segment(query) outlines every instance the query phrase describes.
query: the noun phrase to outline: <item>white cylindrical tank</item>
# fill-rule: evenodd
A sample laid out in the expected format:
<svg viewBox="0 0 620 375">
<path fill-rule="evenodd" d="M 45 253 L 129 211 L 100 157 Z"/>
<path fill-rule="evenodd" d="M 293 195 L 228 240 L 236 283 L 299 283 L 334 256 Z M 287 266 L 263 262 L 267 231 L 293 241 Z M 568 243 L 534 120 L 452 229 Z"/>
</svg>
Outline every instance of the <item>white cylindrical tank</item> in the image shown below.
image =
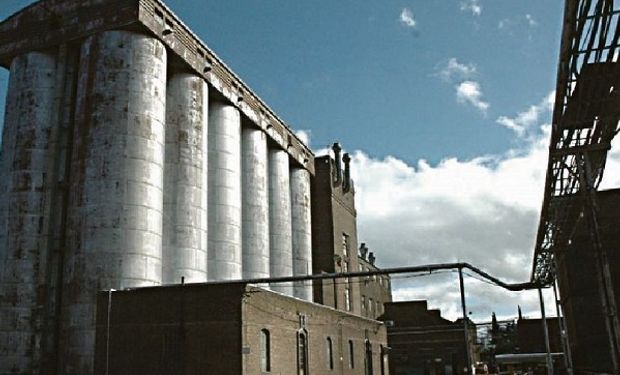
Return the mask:
<svg viewBox="0 0 620 375">
<path fill-rule="evenodd" d="M 269 214 L 267 145 L 266 134 L 260 129 L 248 126 L 242 128 L 242 242 L 243 278 L 269 278 Z"/>
<path fill-rule="evenodd" d="M 166 134 L 164 184 L 163 239 L 163 283 L 180 283 L 182 278 L 187 282 L 205 282 L 207 278 L 207 179 L 208 175 L 207 158 L 208 84 L 200 77 L 187 73 L 176 73 L 169 77 L 166 100 Z"/>
<path fill-rule="evenodd" d="M 208 246 L 208 280 L 225 280 L 238 279 L 242 278 L 241 209 L 241 122 L 239 110 L 230 104 L 218 102 L 211 102 L 209 107 L 208 162 Z"/>
<path fill-rule="evenodd" d="M 66 256 L 64 269 L 63 318 L 61 345 L 61 374 L 90 374 L 93 370 L 95 303 L 95 294 L 99 290 L 156 285 L 161 283 L 163 180 L 165 134 L 166 50 L 161 42 L 152 37 L 127 31 L 106 31 L 86 39 L 82 46 L 79 74 L 72 156 Z"/>
<path fill-rule="evenodd" d="M 270 277 L 284 277 L 293 275 L 292 235 L 291 212 L 289 163 L 289 156 L 284 150 L 276 149 L 269 149 L 268 153 L 269 157 L 269 223 L 270 245 Z M 289 295 L 293 295 L 292 283 L 275 283 L 270 285 L 272 290 Z"/>
<path fill-rule="evenodd" d="M 293 268 L 294 276 L 300 276 L 307 275 L 312 273 L 311 220 L 311 214 L 310 197 L 311 193 L 310 180 L 310 175 L 308 171 L 294 166 L 291 170 L 291 201 L 292 223 Z M 312 301 L 312 283 L 309 281 L 294 283 L 294 296 L 307 300 Z"/>
<path fill-rule="evenodd" d="M 56 157 L 50 138 L 55 123 L 54 119 L 55 101 L 56 57 L 45 53 L 31 52 L 14 58 L 11 64 L 0 163 L 0 373 L 34 373 L 38 371 L 37 366 L 40 342 L 36 342 L 42 327 L 42 310 L 46 297 L 42 288 L 37 287 L 45 280 L 48 241 L 44 227 L 46 207 L 51 187 L 45 175 Z"/>
</svg>

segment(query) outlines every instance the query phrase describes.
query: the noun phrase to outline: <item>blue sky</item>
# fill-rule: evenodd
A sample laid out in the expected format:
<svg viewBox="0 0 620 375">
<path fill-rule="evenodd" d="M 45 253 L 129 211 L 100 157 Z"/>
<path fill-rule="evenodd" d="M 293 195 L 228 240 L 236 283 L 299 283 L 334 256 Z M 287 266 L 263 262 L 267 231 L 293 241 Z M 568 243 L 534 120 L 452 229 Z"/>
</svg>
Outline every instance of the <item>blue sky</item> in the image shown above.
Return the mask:
<svg viewBox="0 0 620 375">
<path fill-rule="evenodd" d="M 480 154 L 502 152 L 515 142 L 513 133 L 495 123 L 499 116 L 513 114 L 554 88 L 563 5 L 560 1 L 506 0 L 480 1 L 481 13 L 477 15 L 461 6 L 467 4 L 456 0 L 376 1 L 208 1 L 196 7 L 196 2 L 177 0 L 167 2 L 227 63 L 295 129 L 310 129 L 312 137 L 312 146 L 318 148 L 339 139 L 345 146 L 363 149 L 376 156 L 395 155 L 409 162 L 424 158 L 434 163 L 448 155 L 467 158 Z M 461 82 L 443 80 L 437 75 L 452 57 L 462 64 L 474 66 L 477 72 L 469 79 L 479 83 L 483 100 L 490 104 L 486 116 L 471 106 L 456 102 L 454 86 Z M 409 27 L 399 19 L 405 8 L 412 16 L 416 25 Z"/>
<path fill-rule="evenodd" d="M 542 198 L 548 146 L 549 127 L 562 21 L 563 1 L 551 0 L 410 0 L 406 1 L 248 0 L 213 1 L 169 0 L 166 4 L 260 96 L 294 129 L 309 134 L 311 147 L 321 154 L 333 141 L 340 141 L 353 156 L 352 168 L 356 184 L 359 240 L 376 252 L 380 266 L 396 266 L 457 261 L 468 261 L 507 281 L 521 282 L 529 279 L 536 230 Z M 475 320 L 488 320 L 494 310 L 500 318 L 516 315 L 516 305 L 521 305 L 525 315 L 538 316 L 537 293 L 508 293 L 468 277 L 468 305 Z M 428 299 L 431 307 L 441 309 L 446 317 L 457 318 L 460 307 L 455 275 L 446 274 L 428 278 L 400 279 L 393 282 L 396 299 Z M 607 167 L 605 187 L 620 186 L 620 152 L 612 151 Z M 13 13 L 31 1 L 1 0 L 0 20 Z M 8 73 L 0 71 L 0 104 L 4 101 Z"/>
<path fill-rule="evenodd" d="M 375 156 L 394 155 L 409 162 L 424 158 L 434 163 L 447 156 L 469 158 L 480 154 L 501 152 L 512 146 L 515 141 L 513 133 L 495 122 L 499 116 L 513 114 L 554 88 L 563 4 L 559 1 L 519 0 L 467 1 L 449 0 L 369 1 L 344 0 L 338 1 L 239 0 L 227 1 L 203 1 L 171 0 L 166 3 L 293 128 L 311 130 L 312 147 L 319 148 L 337 140 L 347 146 L 366 150 Z M 467 78 L 479 84 L 483 99 L 489 106 L 486 115 L 471 105 L 456 102 L 455 88 L 465 77 L 449 81 L 441 79 L 439 72 L 452 58 L 462 64 L 475 67 L 476 73 Z M 32 1 L 18 0 L 2 0 L 0 18 L 4 18 Z M 416 25 L 409 27 L 399 19 L 405 8 L 413 18 Z M 0 77 L 0 95 L 4 95 L 6 76 L 4 71 Z M 468 4 L 482 6 L 479 15 L 463 6 Z"/>
</svg>

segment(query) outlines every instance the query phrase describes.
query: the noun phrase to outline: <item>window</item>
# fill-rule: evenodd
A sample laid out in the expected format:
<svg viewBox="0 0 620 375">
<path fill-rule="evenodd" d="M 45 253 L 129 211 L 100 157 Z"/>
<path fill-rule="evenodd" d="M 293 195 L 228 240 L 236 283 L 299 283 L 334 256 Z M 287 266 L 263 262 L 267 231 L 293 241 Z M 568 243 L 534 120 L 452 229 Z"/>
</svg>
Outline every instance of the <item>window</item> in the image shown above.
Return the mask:
<svg viewBox="0 0 620 375">
<path fill-rule="evenodd" d="M 362 300 L 361 306 L 363 311 L 367 310 L 366 309 L 366 299 L 364 295 L 362 295 L 361 302 Z"/>
<path fill-rule="evenodd" d="M 333 355 L 333 345 L 331 337 L 327 337 L 326 342 L 326 365 L 328 369 L 333 370 L 334 366 Z"/>
<path fill-rule="evenodd" d="M 372 346 L 370 342 L 371 341 L 366 340 L 365 351 L 365 374 L 368 375 L 373 375 L 373 365 Z"/>
<path fill-rule="evenodd" d="M 368 298 L 368 312 L 369 316 L 373 317 L 373 308 L 374 306 L 372 298 Z"/>
<path fill-rule="evenodd" d="M 348 343 L 349 364 L 349 367 L 353 369 L 354 367 L 354 345 L 352 340 L 349 340 Z"/>
<path fill-rule="evenodd" d="M 350 291 L 350 287 L 347 285 L 345 288 L 344 292 L 345 306 L 346 311 L 351 311 Z"/>
<path fill-rule="evenodd" d="M 348 255 L 349 249 L 349 236 L 345 233 L 343 233 L 342 236 L 342 252 L 345 257 L 349 256 Z"/>
<path fill-rule="evenodd" d="M 381 375 L 385 375 L 386 373 L 387 363 L 387 348 L 382 345 L 380 347 L 380 365 Z"/>
<path fill-rule="evenodd" d="M 270 332 L 266 329 L 262 329 L 260 333 L 260 349 L 261 371 L 266 372 L 271 372 L 270 353 Z"/>
<path fill-rule="evenodd" d="M 298 331 L 297 340 L 298 347 L 297 348 L 297 361 L 298 375 L 308 375 L 308 344 L 307 331 L 303 330 Z"/>
</svg>

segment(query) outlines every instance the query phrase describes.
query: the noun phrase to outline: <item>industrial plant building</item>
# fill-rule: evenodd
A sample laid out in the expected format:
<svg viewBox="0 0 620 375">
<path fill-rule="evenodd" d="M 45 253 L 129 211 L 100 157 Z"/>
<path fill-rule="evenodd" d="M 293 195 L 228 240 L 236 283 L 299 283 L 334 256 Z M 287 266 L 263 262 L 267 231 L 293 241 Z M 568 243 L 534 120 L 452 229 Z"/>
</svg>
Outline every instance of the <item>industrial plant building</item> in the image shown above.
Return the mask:
<svg viewBox="0 0 620 375">
<path fill-rule="evenodd" d="M 375 256 L 364 243 L 358 246 L 357 223 L 357 214 L 355 206 L 355 189 L 350 170 L 350 154 L 342 154 L 341 146 L 337 143 L 332 146 L 333 158 L 329 155 L 317 157 L 315 161 L 315 175 L 312 181 L 312 212 L 313 274 L 376 271 Z M 376 275 L 372 276 L 316 281 L 314 287 L 314 300 L 319 303 L 356 314 L 375 319 L 382 313 L 384 304 L 392 301 L 391 290 L 391 283 L 389 275 Z"/>
<path fill-rule="evenodd" d="M 464 325 L 462 319 L 451 321 L 442 317 L 439 309 L 428 309 L 427 301 L 404 301 L 385 304 L 385 313 L 379 318 L 385 322 L 388 330 L 388 344 L 390 348 L 390 374 L 395 375 L 422 374 L 447 375 L 468 374 L 468 350 L 471 363 L 476 363 L 479 358 L 476 342 L 476 327 L 473 323 L 468 325 L 468 340 L 466 346 Z"/>
<path fill-rule="evenodd" d="M 215 283 L 154 287 L 123 291 L 99 292 L 98 299 L 95 374 L 107 375 L 178 374 L 216 374 L 220 375 L 289 374 L 388 375 L 386 327 L 380 322 L 243 283 Z"/>
<path fill-rule="evenodd" d="M 95 333 L 95 299 L 96 291 L 177 283 L 311 274 L 312 270 L 310 179 L 314 172 L 314 156 L 305 144 L 159 0 L 84 1 L 70 0 L 42 0 L 22 10 L 0 24 L 0 65 L 10 70 L 0 169 L 0 373 L 37 373 L 57 367 L 62 374 L 92 374 Z M 311 301 L 311 284 L 297 284 L 279 291 Z"/>
<path fill-rule="evenodd" d="M 558 274 L 557 278 L 561 293 L 561 303 L 564 314 L 574 370 L 583 373 L 613 373 L 612 360 L 610 356 L 608 328 L 606 326 L 601 294 L 603 291 L 596 252 L 593 248 L 590 230 L 586 222 L 580 221 L 567 251 L 557 254 Z M 620 219 L 618 212 L 620 205 L 620 189 L 600 191 L 597 195 L 599 212 L 598 217 L 601 242 L 611 256 L 609 260 L 616 301 L 620 301 L 620 254 L 618 250 L 620 243 L 619 229 Z"/>
<path fill-rule="evenodd" d="M 391 296 L 388 276 L 333 281 L 330 288 L 308 282 L 276 283 L 255 288 L 243 284 L 211 286 L 205 282 L 307 275 L 311 273 L 375 270 L 374 259 L 363 245 L 358 252 L 355 205 L 348 155 L 318 158 L 316 176 L 314 155 L 289 127 L 159 0 L 41 0 L 0 23 L 0 65 L 10 70 L 0 165 L 0 367 L 0 374 L 90 374 L 101 369 L 102 318 L 116 339 L 123 331 L 116 322 L 137 322 L 133 307 L 148 312 L 155 325 L 169 318 L 171 324 L 213 324 L 182 311 L 172 317 L 169 310 L 180 306 L 168 303 L 191 293 L 196 296 L 183 307 L 221 313 L 219 305 L 243 309 L 247 315 L 232 314 L 227 328 L 230 335 L 246 334 L 251 324 L 263 324 L 275 344 L 272 364 L 287 374 L 299 352 L 300 329 L 308 329 L 308 368 L 324 364 L 325 342 L 332 339 L 334 367 L 341 366 L 343 374 L 362 374 L 364 361 L 377 372 L 386 365 L 384 328 L 375 319 Z M 228 348 L 237 353 L 250 351 L 237 359 L 249 375 L 265 363 L 258 360 L 260 331 Z M 177 358 L 179 337 L 164 332 L 155 345 L 166 352 L 161 361 Z M 121 302 L 109 311 L 97 304 L 96 292 L 148 287 L 128 292 L 108 292 L 112 303 L 118 294 Z M 107 340 L 106 369 L 111 367 L 110 356 L 123 342 Z M 205 358 L 183 357 L 183 366 L 195 366 Z M 198 340 L 204 331 L 188 329 L 187 339 Z M 218 328 L 210 332 L 212 342 L 222 343 Z M 265 308 L 272 320 L 246 303 Z M 202 349 L 188 341 L 187 354 Z M 184 282 L 185 286 L 155 288 Z M 283 330 L 296 328 L 290 338 Z M 127 341 L 149 338 L 128 336 Z M 313 299 L 334 309 L 313 304 Z M 127 312 L 116 316 L 117 308 Z"/>
</svg>

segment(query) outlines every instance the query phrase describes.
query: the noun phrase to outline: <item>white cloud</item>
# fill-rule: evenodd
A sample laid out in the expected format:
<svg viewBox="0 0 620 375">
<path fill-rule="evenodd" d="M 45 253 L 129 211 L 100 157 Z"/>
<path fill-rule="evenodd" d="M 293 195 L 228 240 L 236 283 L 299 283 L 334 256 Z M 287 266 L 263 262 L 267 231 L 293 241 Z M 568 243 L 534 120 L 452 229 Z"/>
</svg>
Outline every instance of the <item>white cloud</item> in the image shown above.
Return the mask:
<svg viewBox="0 0 620 375">
<path fill-rule="evenodd" d="M 614 139 L 611 144 L 611 150 L 608 154 L 603 178 L 600 185 L 599 190 L 605 189 L 616 188 L 620 187 L 620 135 L 616 135 Z"/>
<path fill-rule="evenodd" d="M 295 131 L 295 134 L 305 145 L 309 147 L 310 146 L 311 134 L 311 130 L 301 129 Z"/>
<path fill-rule="evenodd" d="M 463 11 L 471 12 L 472 15 L 476 16 L 480 16 L 482 12 L 482 6 L 480 2 L 480 0 L 463 0 L 460 4 L 460 9 Z"/>
<path fill-rule="evenodd" d="M 525 18 L 527 22 L 530 27 L 534 27 L 537 26 L 538 23 L 537 22 L 533 17 L 532 15 L 526 13 Z"/>
<path fill-rule="evenodd" d="M 485 115 L 490 106 L 490 104 L 482 99 L 483 95 L 479 83 L 475 81 L 468 80 L 463 82 L 462 82 L 456 86 L 456 93 L 457 101 L 462 104 L 468 104 L 473 106 Z"/>
<path fill-rule="evenodd" d="M 520 15 L 509 18 L 504 18 L 498 21 L 498 29 L 502 30 L 511 34 L 512 34 L 515 29 L 520 29 L 533 28 L 539 25 L 534 17 L 530 14 L 526 14 L 524 15 Z"/>
<path fill-rule="evenodd" d="M 529 122 L 528 126 L 542 130 L 504 154 L 482 156 L 467 160 L 447 158 L 433 166 L 423 159 L 412 165 L 396 157 L 375 158 L 362 151 L 353 152 L 352 171 L 356 186 L 359 242 L 365 242 L 377 256 L 378 264 L 383 267 L 462 261 L 470 263 L 508 282 L 523 282 L 530 279 L 533 249 L 543 195 L 550 126 L 541 124 L 542 115 L 535 121 L 530 117 L 524 116 Z M 499 317 L 515 316 L 518 304 L 526 315 L 539 316 L 537 292 L 509 292 L 468 277 L 466 283 L 468 310 L 472 311 L 474 319 L 487 321 L 494 310 Z M 450 272 L 429 277 L 402 278 L 394 277 L 394 299 L 428 299 L 430 308 L 441 308 L 443 315 L 453 320 L 461 314 L 456 274 Z M 620 152 L 609 161 L 620 167 Z M 550 316 L 554 311 L 551 305 L 547 305 Z M 620 182 L 620 171 L 615 181 Z"/>
<path fill-rule="evenodd" d="M 531 106 L 527 109 L 519 113 L 514 117 L 501 116 L 495 121 L 499 124 L 515 132 L 520 137 L 524 136 L 527 132 L 531 130 L 533 126 L 537 124 L 542 115 L 550 113 L 552 110 L 555 97 L 555 91 L 552 91 L 542 100 L 537 104 Z"/>
<path fill-rule="evenodd" d="M 518 306 L 522 307 L 524 316 L 532 318 L 540 317 L 539 301 L 537 291 L 508 292 L 474 278 L 470 272 L 464 271 L 464 277 L 467 311 L 476 322 L 491 321 L 491 313 L 495 312 L 500 320 L 514 319 L 517 315 Z M 392 284 L 402 285 L 392 293 L 395 301 L 418 300 L 428 300 L 428 309 L 440 309 L 442 317 L 452 320 L 462 317 L 462 309 L 460 303 L 460 290 L 458 280 L 458 275 L 455 271 L 410 279 L 395 279 Z M 552 291 L 547 290 L 543 292 L 547 316 L 555 316 L 555 310 Z"/>
<path fill-rule="evenodd" d="M 415 19 L 411 10 L 407 8 L 403 8 L 400 14 L 400 15 L 399 19 L 401 24 L 406 27 L 413 28 L 417 25 L 417 23 Z"/>
<path fill-rule="evenodd" d="M 439 67 L 438 75 L 445 81 L 449 82 L 455 80 L 453 79 L 462 80 L 469 79 L 477 73 L 477 69 L 475 65 L 471 63 L 466 64 L 459 62 L 456 58 L 452 57 L 444 65 Z"/>
</svg>

